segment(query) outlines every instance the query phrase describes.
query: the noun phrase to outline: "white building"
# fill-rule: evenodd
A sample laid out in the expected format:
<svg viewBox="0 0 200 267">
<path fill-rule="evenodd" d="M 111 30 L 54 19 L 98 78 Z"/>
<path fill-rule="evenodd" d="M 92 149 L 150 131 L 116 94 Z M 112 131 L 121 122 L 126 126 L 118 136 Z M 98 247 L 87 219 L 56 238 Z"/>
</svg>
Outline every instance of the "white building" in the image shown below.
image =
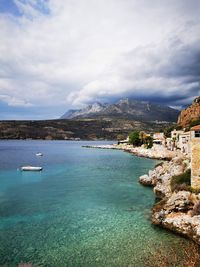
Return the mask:
<svg viewBox="0 0 200 267">
<path fill-rule="evenodd" d="M 185 154 L 190 155 L 191 149 L 191 138 L 189 130 L 188 132 L 184 132 L 180 134 L 179 135 L 178 141 L 177 142 L 177 146 L 181 151 L 181 152 Z"/>
<path fill-rule="evenodd" d="M 164 133 L 160 132 L 156 133 L 154 133 L 153 136 L 153 145 L 156 146 L 154 145 L 158 146 L 162 145 L 165 146 L 165 138 Z"/>
</svg>

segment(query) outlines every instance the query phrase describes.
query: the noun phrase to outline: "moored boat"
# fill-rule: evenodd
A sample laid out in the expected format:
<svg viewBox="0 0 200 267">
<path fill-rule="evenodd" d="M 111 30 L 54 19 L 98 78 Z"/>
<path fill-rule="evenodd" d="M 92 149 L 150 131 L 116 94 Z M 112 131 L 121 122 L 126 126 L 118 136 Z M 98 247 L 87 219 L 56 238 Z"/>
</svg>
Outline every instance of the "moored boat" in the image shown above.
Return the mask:
<svg viewBox="0 0 200 267">
<path fill-rule="evenodd" d="M 42 167 L 30 166 L 22 166 L 21 169 L 21 171 L 42 171 L 43 168 Z"/>
<path fill-rule="evenodd" d="M 43 156 L 43 153 L 39 152 L 35 154 L 37 155 L 35 156 Z"/>
</svg>

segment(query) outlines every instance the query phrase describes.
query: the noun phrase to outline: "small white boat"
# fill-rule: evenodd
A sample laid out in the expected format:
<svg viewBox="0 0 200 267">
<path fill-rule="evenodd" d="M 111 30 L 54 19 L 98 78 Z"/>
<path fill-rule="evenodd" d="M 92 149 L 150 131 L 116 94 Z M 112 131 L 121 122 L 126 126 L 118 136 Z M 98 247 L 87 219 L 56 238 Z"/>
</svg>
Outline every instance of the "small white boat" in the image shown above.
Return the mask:
<svg viewBox="0 0 200 267">
<path fill-rule="evenodd" d="M 37 155 L 35 156 L 43 156 L 43 154 L 39 152 L 35 154 Z"/>
<path fill-rule="evenodd" d="M 42 167 L 28 166 L 22 166 L 21 169 L 21 171 L 42 171 L 43 168 Z"/>
</svg>

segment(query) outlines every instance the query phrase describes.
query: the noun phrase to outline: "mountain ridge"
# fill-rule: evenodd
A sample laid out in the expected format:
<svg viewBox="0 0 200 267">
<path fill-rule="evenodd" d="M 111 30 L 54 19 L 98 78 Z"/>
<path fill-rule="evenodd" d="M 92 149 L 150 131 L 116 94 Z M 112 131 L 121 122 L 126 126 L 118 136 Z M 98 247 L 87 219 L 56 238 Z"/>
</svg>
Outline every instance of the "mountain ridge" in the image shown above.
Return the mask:
<svg viewBox="0 0 200 267">
<path fill-rule="evenodd" d="M 61 119 L 71 119 L 94 118 L 103 118 L 107 117 L 112 118 L 123 118 L 135 120 L 140 121 L 157 121 L 176 122 L 178 117 L 179 111 L 170 107 L 149 102 L 150 101 L 142 101 L 126 98 L 124 98 L 113 104 L 104 104 L 97 102 L 87 105 L 85 108 L 81 109 L 68 110 L 65 114 L 61 116 Z"/>
</svg>

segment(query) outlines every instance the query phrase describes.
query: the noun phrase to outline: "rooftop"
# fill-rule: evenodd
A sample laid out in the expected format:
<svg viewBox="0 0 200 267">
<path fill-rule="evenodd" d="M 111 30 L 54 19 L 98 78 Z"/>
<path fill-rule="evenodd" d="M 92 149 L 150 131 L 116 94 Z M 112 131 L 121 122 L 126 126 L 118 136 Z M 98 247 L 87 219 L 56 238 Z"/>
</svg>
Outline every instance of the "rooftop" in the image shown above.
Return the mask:
<svg viewBox="0 0 200 267">
<path fill-rule="evenodd" d="M 193 126 L 191 129 L 192 131 L 199 130 L 200 130 L 200 125 L 195 125 L 197 126 Z"/>
<path fill-rule="evenodd" d="M 184 132 L 180 134 L 181 136 L 186 135 L 190 135 L 190 131 L 186 131 L 188 132 Z"/>
</svg>

